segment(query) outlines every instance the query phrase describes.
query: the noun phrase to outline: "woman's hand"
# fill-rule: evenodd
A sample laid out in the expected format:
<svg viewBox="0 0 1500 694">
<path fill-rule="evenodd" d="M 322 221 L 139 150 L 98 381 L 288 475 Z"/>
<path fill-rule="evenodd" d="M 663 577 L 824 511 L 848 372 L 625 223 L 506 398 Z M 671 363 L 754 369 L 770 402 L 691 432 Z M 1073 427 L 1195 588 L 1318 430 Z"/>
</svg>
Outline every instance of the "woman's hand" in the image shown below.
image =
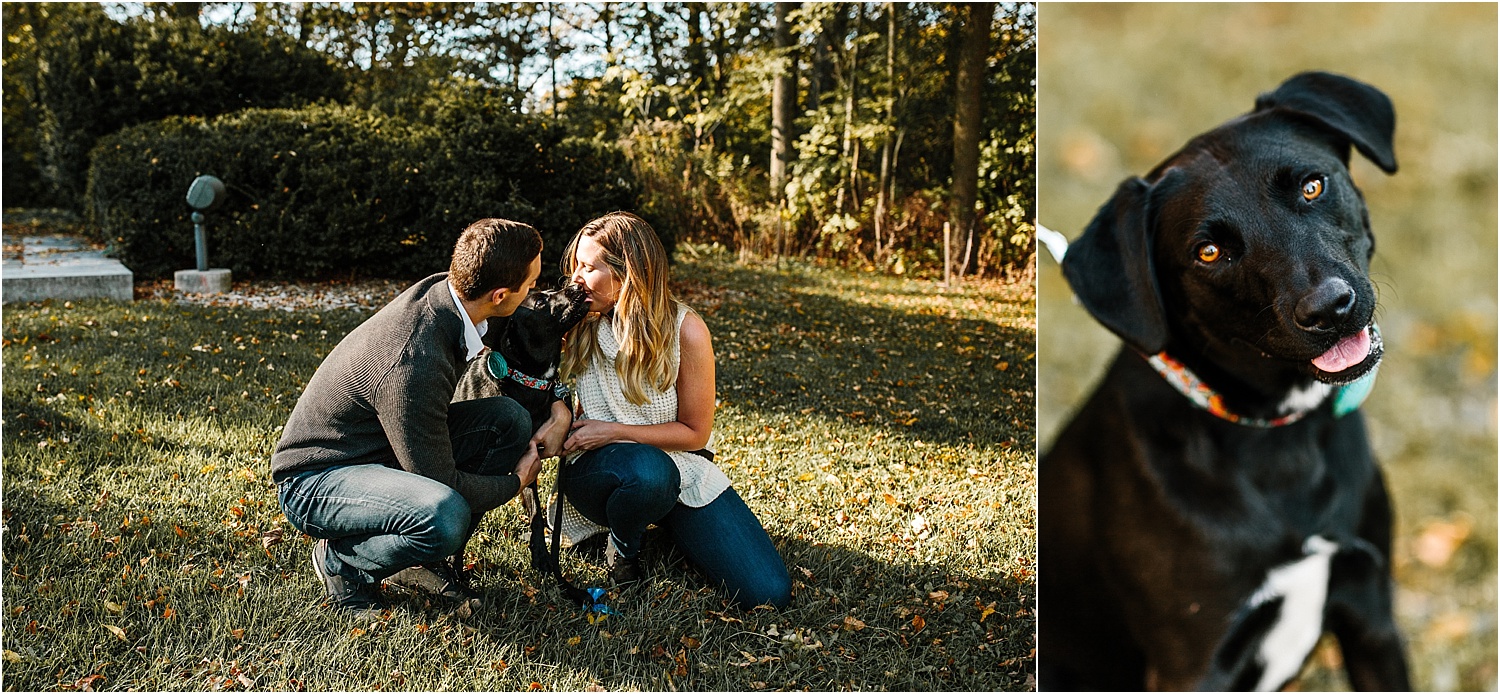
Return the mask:
<svg viewBox="0 0 1500 694">
<path fill-rule="evenodd" d="M 622 426 L 616 423 L 596 420 L 584 420 L 573 423 L 571 432 L 563 446 L 563 454 L 567 455 L 577 452 L 592 451 L 609 444 L 628 441 L 623 435 Z"/>
<path fill-rule="evenodd" d="M 568 436 L 572 420 L 572 413 L 564 402 L 560 400 L 553 403 L 550 418 L 540 427 L 531 440 L 536 445 L 540 455 L 544 458 L 558 456 L 564 454 L 564 442 Z"/>
</svg>

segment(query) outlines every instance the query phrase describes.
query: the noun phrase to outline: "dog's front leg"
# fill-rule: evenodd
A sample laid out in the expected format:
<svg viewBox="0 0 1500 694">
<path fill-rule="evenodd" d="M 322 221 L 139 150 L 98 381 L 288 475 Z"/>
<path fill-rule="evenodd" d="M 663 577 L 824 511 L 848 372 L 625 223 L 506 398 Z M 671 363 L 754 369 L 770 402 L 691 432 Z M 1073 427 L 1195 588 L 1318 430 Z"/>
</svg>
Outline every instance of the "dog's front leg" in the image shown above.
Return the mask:
<svg viewBox="0 0 1500 694">
<path fill-rule="evenodd" d="M 1371 545 L 1361 542 L 1336 556 L 1326 613 L 1328 627 L 1338 640 L 1351 685 L 1357 691 L 1411 691 L 1404 646 L 1394 619 L 1392 605 L 1392 583 L 1385 560 Z"/>
</svg>

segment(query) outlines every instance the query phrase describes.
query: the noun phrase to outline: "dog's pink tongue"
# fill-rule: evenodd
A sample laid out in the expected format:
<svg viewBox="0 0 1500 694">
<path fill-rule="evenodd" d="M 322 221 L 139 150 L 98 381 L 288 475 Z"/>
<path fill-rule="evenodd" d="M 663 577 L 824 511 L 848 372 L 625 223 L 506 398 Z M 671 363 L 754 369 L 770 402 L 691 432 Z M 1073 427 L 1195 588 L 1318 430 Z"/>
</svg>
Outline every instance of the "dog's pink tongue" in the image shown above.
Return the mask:
<svg viewBox="0 0 1500 694">
<path fill-rule="evenodd" d="M 1371 346 L 1371 341 L 1368 327 L 1357 333 L 1342 340 L 1325 353 L 1312 360 L 1313 366 L 1326 373 L 1338 373 L 1361 362 L 1368 356 Z"/>
</svg>

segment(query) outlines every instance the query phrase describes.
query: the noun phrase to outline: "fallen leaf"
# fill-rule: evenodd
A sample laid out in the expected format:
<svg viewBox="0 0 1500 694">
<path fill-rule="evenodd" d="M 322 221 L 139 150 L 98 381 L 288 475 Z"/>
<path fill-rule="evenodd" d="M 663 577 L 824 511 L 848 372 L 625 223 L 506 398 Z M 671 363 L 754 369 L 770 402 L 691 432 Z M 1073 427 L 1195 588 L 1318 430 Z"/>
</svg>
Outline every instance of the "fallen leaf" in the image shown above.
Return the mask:
<svg viewBox="0 0 1500 694">
<path fill-rule="evenodd" d="M 238 640 L 242 640 L 245 632 L 245 628 L 239 628 L 230 630 L 230 635 L 234 638 Z"/>
<path fill-rule="evenodd" d="M 128 638 L 125 630 L 119 627 L 111 625 L 103 625 L 107 630 L 120 640 L 124 641 Z"/>
<path fill-rule="evenodd" d="M 931 529 L 929 523 L 921 513 L 914 513 L 910 522 L 910 526 L 913 534 L 919 539 L 925 540 L 931 535 Z"/>
<path fill-rule="evenodd" d="M 1450 612 L 1439 616 L 1430 623 L 1426 631 L 1427 637 L 1436 642 L 1443 642 L 1456 643 L 1466 639 L 1474 632 L 1473 621 L 1469 616 L 1461 612 Z"/>
<path fill-rule="evenodd" d="M 577 646 L 581 641 L 581 636 L 573 636 L 567 640 L 567 646 Z"/>
<path fill-rule="evenodd" d="M 1431 567 L 1440 568 L 1448 564 L 1456 551 L 1471 534 L 1473 520 L 1464 514 L 1453 521 L 1431 521 L 1427 523 L 1414 543 L 1413 553 L 1419 561 Z"/>
<path fill-rule="evenodd" d="M 271 547 L 284 542 L 284 529 L 278 528 L 266 532 L 261 534 L 261 542 L 264 549 L 269 550 Z"/>
<path fill-rule="evenodd" d="M 98 674 L 92 674 L 81 678 L 74 683 L 74 687 L 82 691 L 94 691 L 93 686 L 96 681 L 106 680 L 105 676 Z"/>
<path fill-rule="evenodd" d="M 997 363 L 995 368 L 1003 372 L 1009 369 L 1009 362 L 1005 361 L 1002 361 Z"/>
<path fill-rule="evenodd" d="M 361 628 L 353 628 L 350 633 L 351 638 L 356 638 L 366 633 L 366 630 Z"/>
<path fill-rule="evenodd" d="M 687 636 L 683 636 L 680 640 L 681 643 L 689 649 L 698 649 L 701 645 L 701 640 Z"/>
<path fill-rule="evenodd" d="M 914 615 L 912 621 L 914 632 L 919 632 L 925 628 L 925 619 L 920 615 Z"/>
<path fill-rule="evenodd" d="M 843 629 L 850 631 L 858 631 L 863 629 L 867 626 L 863 621 L 851 616 L 846 616 L 843 621 Z"/>
<path fill-rule="evenodd" d="M 22 656 L 15 652 L 8 649 L 3 650 L 3 657 L 5 662 L 15 663 L 19 663 L 23 661 Z"/>
<path fill-rule="evenodd" d="M 467 619 L 473 616 L 473 601 L 469 601 L 462 604 L 454 610 L 454 614 L 458 617 L 463 619 Z"/>
<path fill-rule="evenodd" d="M 168 620 L 173 619 L 175 615 L 175 610 L 169 606 L 164 609 L 162 616 L 162 619 L 166 619 Z"/>
<path fill-rule="evenodd" d="M 899 503 L 898 499 L 893 495 L 889 493 L 883 493 L 882 496 L 886 503 L 893 506 Z"/>
<path fill-rule="evenodd" d="M 107 611 L 112 614 L 121 614 L 125 609 L 123 605 L 109 601 L 105 601 L 104 606 Z"/>
<path fill-rule="evenodd" d="M 942 603 L 949 599 L 950 595 L 947 591 L 938 590 L 929 593 L 929 599 L 935 602 Z"/>
</svg>

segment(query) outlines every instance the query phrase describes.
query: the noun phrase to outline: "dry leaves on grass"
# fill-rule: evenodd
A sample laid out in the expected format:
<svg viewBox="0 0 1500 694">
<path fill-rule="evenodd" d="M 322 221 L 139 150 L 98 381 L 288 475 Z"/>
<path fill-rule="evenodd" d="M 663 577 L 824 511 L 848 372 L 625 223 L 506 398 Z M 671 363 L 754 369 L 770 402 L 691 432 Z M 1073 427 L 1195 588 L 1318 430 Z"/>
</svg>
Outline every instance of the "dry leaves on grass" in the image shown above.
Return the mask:
<svg viewBox="0 0 1500 694">
<path fill-rule="evenodd" d="M 1421 563 L 1434 568 L 1441 568 L 1448 565 L 1456 551 L 1468 539 L 1473 527 L 1473 519 L 1465 514 L 1458 514 L 1455 518 L 1448 520 L 1429 520 L 1413 543 L 1413 554 Z"/>
</svg>

